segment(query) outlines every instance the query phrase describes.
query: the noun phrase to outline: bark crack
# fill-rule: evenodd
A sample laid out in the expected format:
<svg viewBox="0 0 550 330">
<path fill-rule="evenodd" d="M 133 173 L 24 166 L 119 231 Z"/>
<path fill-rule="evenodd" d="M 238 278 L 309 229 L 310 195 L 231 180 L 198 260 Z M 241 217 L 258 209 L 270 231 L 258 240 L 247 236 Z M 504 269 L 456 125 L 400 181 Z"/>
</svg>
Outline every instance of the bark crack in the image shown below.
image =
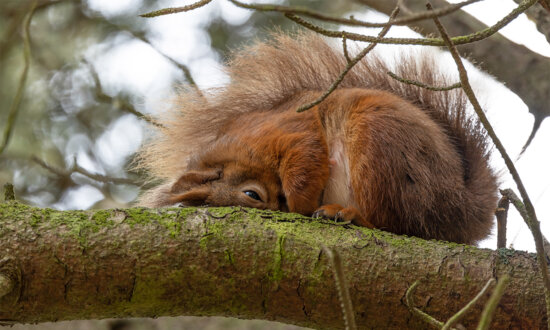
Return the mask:
<svg viewBox="0 0 550 330">
<path fill-rule="evenodd" d="M 302 282 L 302 279 L 299 279 L 298 284 L 298 288 L 297 286 L 296 291 L 298 295 L 298 296 L 302 302 L 302 310 L 307 319 L 308 317 L 309 319 L 309 315 L 307 311 L 305 303 L 305 299 L 302 296 L 300 291 Z"/>
</svg>

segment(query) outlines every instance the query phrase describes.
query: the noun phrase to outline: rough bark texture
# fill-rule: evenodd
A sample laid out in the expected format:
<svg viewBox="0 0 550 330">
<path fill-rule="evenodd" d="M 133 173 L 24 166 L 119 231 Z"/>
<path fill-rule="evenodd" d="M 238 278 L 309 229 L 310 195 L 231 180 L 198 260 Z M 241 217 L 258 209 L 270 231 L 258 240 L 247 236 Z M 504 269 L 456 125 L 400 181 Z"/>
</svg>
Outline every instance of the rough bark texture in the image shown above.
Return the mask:
<svg viewBox="0 0 550 330">
<path fill-rule="evenodd" d="M 550 108 L 548 104 L 548 95 L 550 95 L 550 59 L 534 52 L 523 46 L 509 40 L 498 33 L 488 39 L 478 42 L 459 46 L 458 48 L 462 55 L 475 61 L 485 71 L 493 75 L 499 80 L 503 82 L 526 103 L 530 111 L 535 117 L 535 130 L 539 127 L 544 118 L 550 115 Z M 461 10 L 456 13 L 440 18 L 451 36 L 466 35 L 488 27 L 465 12 Z M 356 0 L 372 8 L 389 15 L 396 5 L 398 0 L 379 1 L 375 0 Z M 424 35 L 438 35 L 438 32 L 432 20 L 424 20 L 409 26 Z M 404 3 L 411 11 L 425 11 L 426 0 L 409 0 Z M 437 8 L 448 5 L 445 0 L 431 0 L 433 7 Z"/>
<path fill-rule="evenodd" d="M 408 312 L 403 296 L 410 284 L 419 279 L 421 283 L 415 295 L 418 306 L 440 320 L 446 320 L 478 292 L 489 278 L 509 272 L 511 281 L 494 319 L 493 328 L 542 328 L 545 323 L 543 290 L 534 255 L 505 249 L 494 251 L 467 246 L 398 236 L 376 230 L 319 222 L 298 215 L 237 208 L 134 209 L 90 211 L 58 211 L 28 207 L 14 202 L 0 204 L 0 273 L 14 279 L 13 291 L 0 299 L 0 319 L 25 322 L 136 316 L 151 317 L 166 315 L 214 315 L 273 320 L 317 328 L 343 328 L 343 322 L 329 261 L 320 246 L 336 247 L 341 254 L 350 288 L 358 326 L 362 328 L 423 328 L 428 327 Z M 476 325 L 482 305 L 462 322 L 468 327 Z"/>
</svg>

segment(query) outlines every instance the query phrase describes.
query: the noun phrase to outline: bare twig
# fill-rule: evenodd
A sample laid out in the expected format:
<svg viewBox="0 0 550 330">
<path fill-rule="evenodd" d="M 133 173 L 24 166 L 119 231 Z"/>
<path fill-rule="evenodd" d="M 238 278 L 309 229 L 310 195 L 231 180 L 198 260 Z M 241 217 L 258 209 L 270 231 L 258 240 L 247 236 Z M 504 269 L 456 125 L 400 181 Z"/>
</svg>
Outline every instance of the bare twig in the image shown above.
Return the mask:
<svg viewBox="0 0 550 330">
<path fill-rule="evenodd" d="M 407 289 L 406 294 L 406 302 L 407 306 L 412 313 L 418 316 L 426 322 L 430 324 L 439 329 L 444 325 L 444 324 L 418 308 L 414 307 L 414 301 L 413 296 L 416 289 L 419 283 L 418 279 Z"/>
<path fill-rule="evenodd" d="M 377 43 L 373 42 L 365 48 L 350 61 L 349 60 L 344 70 L 340 74 L 339 76 L 328 89 L 325 93 L 311 103 L 302 106 L 298 108 L 297 112 L 302 112 L 307 110 L 317 105 L 327 98 L 339 85 L 350 70 L 375 47 Z M 388 31 L 391 26 L 387 26 L 382 29 L 378 35 L 378 38 L 382 38 Z M 399 7 L 396 7 L 390 16 L 390 19 L 394 18 L 399 12 Z"/>
<path fill-rule="evenodd" d="M 478 325 L 477 330 L 484 330 L 488 329 L 497 306 L 499 302 L 502 297 L 510 279 L 508 275 L 505 275 L 500 278 L 489 300 L 484 307 L 480 321 Z"/>
<path fill-rule="evenodd" d="M 19 108 L 23 97 L 25 85 L 30 65 L 31 52 L 30 39 L 30 23 L 36 8 L 37 1 L 34 1 L 31 5 L 28 13 L 23 22 L 23 37 L 24 49 L 23 51 L 24 65 L 15 97 L 11 104 L 4 131 L 2 144 L 0 144 L 0 154 L 3 153 L 9 143 L 10 139 L 12 135 Z"/>
<path fill-rule="evenodd" d="M 375 42 L 383 44 L 416 45 L 445 46 L 445 42 L 440 38 L 381 38 L 343 31 L 334 31 L 325 29 L 315 25 L 293 14 L 285 14 L 285 16 L 308 29 L 312 30 L 318 33 L 329 37 L 340 38 L 345 35 L 347 39 L 351 40 L 369 42 Z M 493 35 L 537 2 L 539 0 L 524 0 L 522 3 L 494 25 L 480 31 L 467 35 L 455 37 L 451 39 L 455 45 L 459 45 L 471 43 L 485 39 Z"/>
<path fill-rule="evenodd" d="M 465 306 L 458 312 L 451 317 L 443 326 L 440 330 L 448 330 L 468 313 L 480 299 L 484 296 L 488 289 L 495 281 L 492 277 L 476 296 Z"/>
<path fill-rule="evenodd" d="M 340 301 L 345 323 L 345 329 L 353 330 L 357 329 L 354 313 L 348 286 L 344 275 L 343 268 L 340 256 L 336 250 L 332 250 L 326 247 L 323 247 L 323 250 L 326 254 L 332 265 L 333 273 L 335 281 L 339 296 Z"/>
<path fill-rule="evenodd" d="M 143 42 L 147 44 L 155 51 L 175 66 L 182 71 L 187 81 L 195 90 L 198 95 L 202 96 L 201 92 L 193 78 L 188 67 L 162 51 L 154 45 L 151 39 L 147 38 L 146 34 L 140 31 L 136 31 L 133 27 L 127 25 L 115 23 L 108 20 L 103 17 L 98 16 L 90 17 L 84 16 L 84 18 L 91 20 L 104 25 L 111 29 L 118 31 L 125 32 L 129 34 L 134 38 Z M 77 1 L 75 0 L 63 0 L 66 1 Z"/>
<path fill-rule="evenodd" d="M 118 97 L 112 97 L 104 93 L 101 83 L 96 71 L 91 64 L 84 60 L 83 62 L 88 65 L 89 70 L 95 84 L 96 97 L 99 101 L 112 104 L 113 106 L 126 112 L 134 114 L 135 116 L 148 122 L 158 127 L 162 127 L 162 125 L 151 118 L 151 117 L 144 114 L 137 110 L 128 102 Z"/>
<path fill-rule="evenodd" d="M 272 12 L 278 12 L 288 14 L 300 15 L 327 22 L 350 26 L 357 26 L 373 28 L 400 25 L 407 25 L 414 22 L 437 16 L 440 17 L 454 12 L 463 7 L 482 0 L 469 0 L 454 4 L 432 11 L 424 11 L 426 12 L 412 14 L 405 17 L 393 19 L 385 23 L 375 23 L 367 22 L 353 18 L 348 19 L 329 16 L 304 8 L 270 4 L 248 4 L 235 0 L 228 0 L 238 7 L 259 11 Z"/>
<path fill-rule="evenodd" d="M 62 169 L 49 165 L 45 162 L 37 157 L 33 156 L 31 159 L 36 163 L 47 170 L 61 177 L 70 177 L 74 173 L 78 173 L 96 181 L 103 183 L 126 184 L 136 185 L 140 185 L 140 184 L 131 179 L 125 178 L 114 178 L 107 176 L 95 173 L 91 173 L 86 170 L 78 165 L 75 160 L 73 165 L 70 169 L 66 170 Z"/>
<path fill-rule="evenodd" d="M 143 34 L 145 33 L 139 33 L 133 30 L 132 28 L 115 24 L 111 22 L 103 20 L 104 23 L 115 29 L 129 33 L 133 37 L 147 44 L 159 54 L 175 66 L 182 71 L 188 83 L 193 87 L 198 96 L 203 96 L 202 92 L 198 87 L 188 67 L 162 51 L 153 45 L 152 41 Z"/>
<path fill-rule="evenodd" d="M 415 307 L 413 298 L 414 292 L 420 281 L 415 281 L 409 288 L 406 293 L 406 303 L 410 311 L 418 316 L 423 320 L 429 324 L 439 329 L 444 330 L 455 329 L 451 327 L 461 320 L 475 305 L 480 299 L 484 296 L 488 289 L 495 281 L 494 279 L 490 279 L 475 297 L 471 300 L 459 311 L 450 318 L 448 320 L 445 324 L 434 318 L 428 314 Z"/>
<path fill-rule="evenodd" d="M 352 60 L 349 55 L 347 45 L 347 40 L 344 34 L 342 37 L 342 44 L 344 57 L 345 57 L 348 64 L 352 61 Z"/>
<path fill-rule="evenodd" d="M 525 206 L 522 202 L 514 192 L 513 190 L 509 189 L 504 189 L 499 191 L 507 200 L 513 204 L 516 209 L 520 214 L 525 221 L 531 230 L 529 220 L 528 222 L 529 217 Z M 543 248 L 547 259 L 550 260 L 550 243 L 542 233 L 541 234 L 543 242 Z"/>
<path fill-rule="evenodd" d="M 166 8 L 159 10 L 139 15 L 142 17 L 148 18 L 177 13 L 189 11 L 199 8 L 206 5 L 212 1 L 213 0 L 202 0 L 187 6 L 179 7 Z"/>
<path fill-rule="evenodd" d="M 505 196 L 503 196 L 498 203 L 496 212 L 495 213 L 497 220 L 497 248 L 506 248 L 506 238 L 507 218 L 510 200 Z"/>
<path fill-rule="evenodd" d="M 457 66 L 462 86 L 475 111 L 488 134 L 504 159 L 507 166 L 518 188 L 523 199 L 528 216 L 525 219 L 533 235 L 535 242 L 539 267 L 545 288 L 545 294 L 547 315 L 550 315 L 550 280 L 544 251 L 544 247 L 542 235 L 540 231 L 540 226 L 533 204 L 532 204 L 517 170 L 502 144 L 498 138 L 481 107 L 469 82 L 469 78 L 455 45 L 438 19 L 434 17 L 434 21 L 439 31 Z M 428 3 L 428 10 L 432 6 Z"/>
<path fill-rule="evenodd" d="M 395 79 L 403 83 L 404 83 L 417 86 L 428 90 L 435 91 L 447 91 L 461 87 L 461 83 L 460 82 L 449 86 L 433 86 L 425 84 L 424 83 L 400 77 L 388 70 L 387 74 L 394 79 Z"/>
</svg>

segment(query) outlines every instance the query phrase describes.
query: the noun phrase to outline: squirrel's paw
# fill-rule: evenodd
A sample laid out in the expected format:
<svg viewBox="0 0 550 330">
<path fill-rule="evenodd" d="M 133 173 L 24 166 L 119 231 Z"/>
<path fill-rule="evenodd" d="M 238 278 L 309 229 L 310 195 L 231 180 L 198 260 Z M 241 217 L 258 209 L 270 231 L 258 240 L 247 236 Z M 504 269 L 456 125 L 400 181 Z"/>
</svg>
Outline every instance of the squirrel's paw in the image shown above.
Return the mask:
<svg viewBox="0 0 550 330">
<path fill-rule="evenodd" d="M 328 204 L 322 206 L 315 211 L 312 216 L 314 218 L 326 218 L 335 220 L 336 222 L 351 223 L 356 225 L 371 228 L 375 227 L 368 221 L 363 218 L 360 213 L 356 208 L 352 207 L 344 207 L 338 204 Z"/>
</svg>

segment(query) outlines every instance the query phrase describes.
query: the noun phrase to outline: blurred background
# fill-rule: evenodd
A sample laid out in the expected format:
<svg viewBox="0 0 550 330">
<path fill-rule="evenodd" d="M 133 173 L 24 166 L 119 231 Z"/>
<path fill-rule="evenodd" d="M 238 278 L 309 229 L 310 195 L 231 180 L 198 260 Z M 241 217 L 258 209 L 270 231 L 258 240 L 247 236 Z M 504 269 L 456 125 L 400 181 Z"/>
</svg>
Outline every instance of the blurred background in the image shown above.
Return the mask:
<svg viewBox="0 0 550 330">
<path fill-rule="evenodd" d="M 24 46 L 24 24 L 34 1 L 22 0 L 0 0 L 0 134 L 11 125 L 12 134 L 8 146 L 0 155 L 0 184 L 14 183 L 17 198 L 31 205 L 60 209 L 123 208 L 132 205 L 141 190 L 147 187 L 144 173 L 131 172 L 130 164 L 136 151 L 150 135 L 150 125 L 142 116 L 153 116 L 162 112 L 179 90 L 189 88 L 192 81 L 201 89 L 221 86 L 229 80 L 222 70 L 229 51 L 263 36 L 271 29 L 296 29 L 295 25 L 280 14 L 257 12 L 238 8 L 227 1 L 214 1 L 206 6 L 190 12 L 147 19 L 138 16 L 155 9 L 187 5 L 190 1 L 116 0 L 39 0 L 30 22 L 30 66 L 17 116 L 12 126 L 9 116 L 25 65 Z M 533 118 L 522 101 L 505 87 L 490 77 L 470 67 L 474 87 L 511 156 L 516 159 L 532 128 Z M 550 125 L 546 120 L 528 150 L 517 162 L 520 172 L 535 203 L 544 233 L 550 237 L 550 157 L 549 153 Z M 256 1 L 256 3 L 283 3 L 308 7 L 333 16 L 343 16 L 383 22 L 388 17 L 350 0 L 288 1 Z M 550 45 L 523 14 L 501 32 L 508 38 L 525 45 L 532 51 L 550 57 Z M 493 24 L 517 5 L 511 0 L 487 0 L 466 9 L 487 24 Z M 530 234 L 520 218 L 511 210 L 507 240 L 516 248 L 535 251 Z M 405 36 L 418 35 L 405 27 L 390 30 L 390 36 Z M 502 187 L 516 187 L 503 170 Z M 494 167 L 500 170 L 505 169 L 499 155 L 494 155 Z M 354 29 L 365 34 L 376 34 L 378 29 Z M 379 46 L 381 51 L 393 52 L 398 46 Z M 496 248 L 495 239 L 481 243 L 485 247 Z M 449 62 L 450 71 L 455 65 Z"/>
<path fill-rule="evenodd" d="M 30 26 L 31 60 L 26 86 L 9 145 L 0 156 L 0 183 L 13 182 L 18 198 L 32 205 L 62 209 L 76 209 L 126 207 L 136 198 L 143 183 L 143 175 L 128 171 L 132 157 L 147 135 L 147 124 L 138 114 L 153 115 L 163 110 L 179 88 L 189 86 L 191 76 L 200 88 L 218 86 L 228 81 L 221 70 L 227 51 L 263 34 L 271 27 L 289 28 L 290 22 L 280 15 L 259 13 L 237 8 L 226 1 L 217 1 L 190 13 L 147 19 L 137 16 L 151 10 L 178 5 L 177 1 L 120 0 L 58 1 L 40 0 L 34 14 Z M 33 2 L 24 0 L 1 0 L 0 5 L 0 128 L 3 132 L 24 66 L 23 24 Z M 346 3 L 327 1 L 316 4 L 318 9 L 339 15 L 349 10 L 351 5 L 341 6 Z M 99 174 L 102 180 L 95 180 L 81 173 Z"/>
</svg>

